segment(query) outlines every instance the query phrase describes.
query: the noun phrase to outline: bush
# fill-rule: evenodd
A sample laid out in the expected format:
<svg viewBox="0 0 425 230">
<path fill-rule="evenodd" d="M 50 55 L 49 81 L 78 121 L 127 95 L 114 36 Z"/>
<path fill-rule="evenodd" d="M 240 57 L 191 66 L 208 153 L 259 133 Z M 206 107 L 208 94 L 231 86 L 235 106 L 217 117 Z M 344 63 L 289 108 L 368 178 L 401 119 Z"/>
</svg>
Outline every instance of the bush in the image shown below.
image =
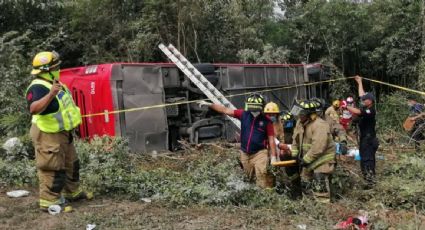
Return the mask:
<svg viewBox="0 0 425 230">
<path fill-rule="evenodd" d="M 392 94 L 383 96 L 381 100 L 383 102 L 377 104 L 377 129 L 380 134 L 385 138 L 390 138 L 394 139 L 394 136 L 396 136 L 398 141 L 402 137 L 403 137 L 402 141 L 407 141 L 408 139 L 407 135 L 404 131 L 400 132 L 402 128 L 403 123 L 410 113 L 406 104 L 407 102 L 406 96 L 408 96 L 403 92 L 399 91 Z"/>
<path fill-rule="evenodd" d="M 5 160 L 0 158 L 0 186 L 17 186 L 32 185 L 36 185 L 37 181 L 37 176 L 35 164 L 33 160 L 26 159 L 22 159 L 18 161 L 12 160 Z"/>
<path fill-rule="evenodd" d="M 35 163 L 32 159 L 33 159 L 33 152 L 34 152 L 30 138 L 27 135 L 19 138 L 17 144 L 10 149 L 6 150 L 7 149 L 0 148 L 0 186 L 12 185 L 13 186 L 31 185 L 35 185 L 37 181 L 37 176 L 36 172 Z"/>
<path fill-rule="evenodd" d="M 31 139 L 28 135 L 24 135 L 24 136 L 17 138 L 18 137 L 5 139 L 2 143 L 3 143 L 2 149 L 1 147 L 0 149 L 0 158 L 7 159 L 5 160 L 15 161 L 25 159 L 34 159 L 34 150 Z M 5 143 L 11 139 L 15 139 L 16 141 L 15 145 L 10 148 L 6 149 L 4 148 Z"/>
<path fill-rule="evenodd" d="M 255 185 L 243 182 L 243 173 L 236 168 L 236 162 L 226 153 L 222 159 L 217 157 L 212 151 L 205 151 L 197 159 L 186 163 L 184 171 L 177 171 L 161 167 L 150 169 L 145 169 L 137 164 L 143 160 L 153 160 L 146 156 L 128 153 L 127 142 L 120 138 L 111 139 L 106 137 L 102 138 L 96 137 L 89 143 L 77 141 L 76 145 L 81 161 L 81 177 L 85 186 L 99 194 L 106 195 L 123 195 L 128 198 L 132 199 L 149 198 L 161 200 L 173 205 L 203 204 L 216 205 L 238 205 L 257 207 L 267 205 L 288 209 L 290 201 L 283 196 L 258 189 Z M 162 158 L 156 161 L 166 160 Z"/>
<path fill-rule="evenodd" d="M 388 167 L 383 171 L 383 175 L 385 178 L 379 185 L 379 193 L 383 196 L 376 196 L 383 204 L 396 209 L 411 209 L 415 204 L 419 211 L 425 212 L 425 193 L 424 189 L 425 183 L 425 159 L 416 156 L 402 155 L 400 161 Z"/>
</svg>

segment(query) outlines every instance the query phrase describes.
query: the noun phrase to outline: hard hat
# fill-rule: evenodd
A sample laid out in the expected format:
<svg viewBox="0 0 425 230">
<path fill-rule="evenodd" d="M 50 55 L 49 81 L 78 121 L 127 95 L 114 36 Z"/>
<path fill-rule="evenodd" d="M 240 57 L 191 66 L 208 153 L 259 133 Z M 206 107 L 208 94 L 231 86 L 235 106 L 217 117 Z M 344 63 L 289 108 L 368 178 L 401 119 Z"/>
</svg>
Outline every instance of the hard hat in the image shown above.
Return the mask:
<svg viewBox="0 0 425 230">
<path fill-rule="evenodd" d="M 43 72 L 48 72 L 53 69 L 59 67 L 60 63 L 61 63 L 59 54 L 57 52 L 53 51 L 49 52 L 50 51 L 45 51 L 37 54 L 35 56 L 32 63 L 33 68 L 31 72 L 31 74 L 35 75 L 39 74 Z"/>
<path fill-rule="evenodd" d="M 318 112 L 322 112 L 326 103 L 324 99 L 318 98 L 313 98 L 309 100 L 316 104 L 316 111 Z"/>
<path fill-rule="evenodd" d="M 293 115 L 289 112 L 287 111 L 283 113 L 280 117 L 283 121 L 287 121 L 292 120 L 294 119 Z"/>
<path fill-rule="evenodd" d="M 249 95 L 245 103 L 245 110 L 255 112 L 262 112 L 264 107 L 265 103 L 264 97 L 260 94 L 256 93 L 252 93 L 254 94 Z"/>
<path fill-rule="evenodd" d="M 276 114 L 280 113 L 279 108 L 277 104 L 273 102 L 270 102 L 266 104 L 264 108 L 264 113 L 272 114 Z"/>
<path fill-rule="evenodd" d="M 349 96 L 348 98 L 347 96 L 346 102 L 351 104 L 351 103 L 355 102 L 354 101 L 353 97 Z"/>
<path fill-rule="evenodd" d="M 316 111 L 318 104 L 317 102 L 309 100 L 303 100 L 305 101 L 297 102 L 296 100 L 296 102 L 291 110 L 291 114 L 292 114 L 295 116 L 303 115 L 307 115 L 318 112 Z"/>
<path fill-rule="evenodd" d="M 340 100 L 334 100 L 332 103 L 333 106 L 337 108 L 341 107 L 340 106 Z"/>
<path fill-rule="evenodd" d="M 361 98 L 360 98 L 362 101 L 367 100 L 375 101 L 375 98 L 373 94 L 368 92 L 366 92 L 365 95 L 361 96 Z"/>
</svg>

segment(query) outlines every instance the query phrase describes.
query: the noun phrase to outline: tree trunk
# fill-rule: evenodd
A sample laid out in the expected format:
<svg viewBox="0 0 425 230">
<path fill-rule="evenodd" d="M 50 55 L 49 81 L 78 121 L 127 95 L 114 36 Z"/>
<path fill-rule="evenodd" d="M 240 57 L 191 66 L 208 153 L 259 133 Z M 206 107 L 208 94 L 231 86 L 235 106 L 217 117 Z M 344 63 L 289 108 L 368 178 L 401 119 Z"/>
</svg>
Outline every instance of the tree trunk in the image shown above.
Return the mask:
<svg viewBox="0 0 425 230">
<path fill-rule="evenodd" d="M 177 49 L 180 50 L 181 50 L 181 43 L 180 39 L 181 29 L 181 18 L 180 9 L 181 11 L 180 6 L 180 0 L 177 0 L 177 31 L 178 29 L 177 34 Z"/>
<path fill-rule="evenodd" d="M 421 53 L 419 63 L 418 62 L 419 66 L 418 84 L 419 90 L 424 91 L 425 91 L 425 0 L 422 0 L 421 7 L 421 14 L 420 21 L 422 29 L 421 46 Z"/>
</svg>

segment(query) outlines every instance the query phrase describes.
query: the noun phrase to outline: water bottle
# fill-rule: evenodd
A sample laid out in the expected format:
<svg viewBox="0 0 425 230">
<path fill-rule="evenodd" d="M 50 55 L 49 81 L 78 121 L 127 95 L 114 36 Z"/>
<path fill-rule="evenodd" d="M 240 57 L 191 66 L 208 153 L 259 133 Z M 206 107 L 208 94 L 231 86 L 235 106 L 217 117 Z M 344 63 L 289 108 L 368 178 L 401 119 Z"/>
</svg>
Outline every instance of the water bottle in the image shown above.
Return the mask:
<svg viewBox="0 0 425 230">
<path fill-rule="evenodd" d="M 354 158 L 356 161 L 360 161 L 361 159 L 359 151 L 360 150 L 356 150 L 355 153 Z"/>
</svg>

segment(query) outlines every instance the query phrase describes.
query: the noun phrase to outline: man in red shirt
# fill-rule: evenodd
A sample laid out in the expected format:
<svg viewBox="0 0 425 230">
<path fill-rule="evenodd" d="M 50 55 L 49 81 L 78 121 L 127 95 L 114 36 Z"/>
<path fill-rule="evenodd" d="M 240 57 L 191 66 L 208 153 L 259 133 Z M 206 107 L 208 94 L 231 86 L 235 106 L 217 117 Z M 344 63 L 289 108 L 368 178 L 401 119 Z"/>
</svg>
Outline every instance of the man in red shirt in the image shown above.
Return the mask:
<svg viewBox="0 0 425 230">
<path fill-rule="evenodd" d="M 265 101 L 261 94 L 252 94 L 247 99 L 245 105 L 245 110 L 241 109 L 234 110 L 218 104 L 202 103 L 204 105 L 208 105 L 211 110 L 239 119 L 241 122 L 241 143 L 240 158 L 244 171 L 250 180 L 252 181 L 255 175 L 257 185 L 262 188 L 273 188 L 274 179 L 272 175 L 267 171 L 267 167 L 270 161 L 275 162 L 277 159 L 275 137 L 272 121 L 263 114 Z M 271 158 L 269 158 L 269 150 L 271 154 Z"/>
</svg>

